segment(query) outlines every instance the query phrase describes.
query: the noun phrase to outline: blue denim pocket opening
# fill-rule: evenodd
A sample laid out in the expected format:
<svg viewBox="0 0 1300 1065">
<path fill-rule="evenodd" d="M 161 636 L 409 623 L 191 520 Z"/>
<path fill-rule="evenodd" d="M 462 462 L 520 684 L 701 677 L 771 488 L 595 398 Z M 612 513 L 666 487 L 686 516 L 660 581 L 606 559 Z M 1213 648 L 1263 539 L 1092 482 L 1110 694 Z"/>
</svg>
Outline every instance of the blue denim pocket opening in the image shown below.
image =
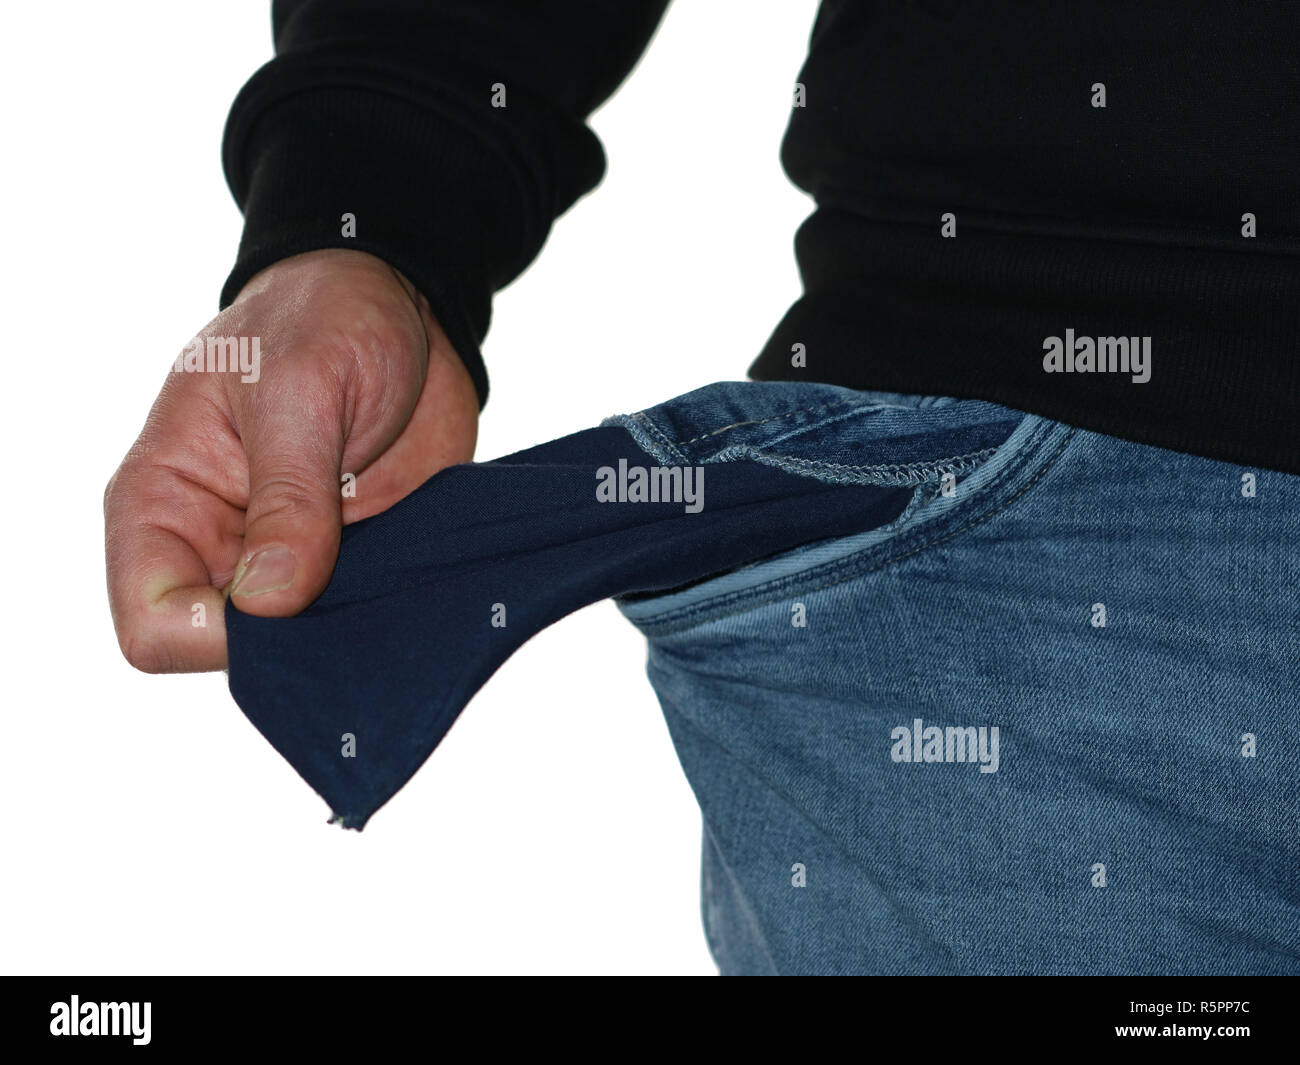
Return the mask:
<svg viewBox="0 0 1300 1065">
<path fill-rule="evenodd" d="M 1032 458 L 1061 449 L 1075 431 L 1059 423 L 978 400 L 859 391 L 819 385 L 792 385 L 787 396 L 769 390 L 760 396 L 746 393 L 746 383 L 728 383 L 699 390 L 638 414 L 606 420 L 627 427 L 647 449 L 656 449 L 665 461 L 720 462 L 748 459 L 832 483 L 862 483 L 915 486 L 913 497 L 901 515 L 889 524 L 848 537 L 818 541 L 661 595 L 617 598 L 619 610 L 649 636 L 675 631 L 812 586 L 840 581 L 872 560 L 887 562 L 897 546 L 908 554 L 928 540 L 953 535 L 1012 498 L 1033 477 Z M 716 429 L 706 428 L 709 417 L 723 419 Z"/>
</svg>

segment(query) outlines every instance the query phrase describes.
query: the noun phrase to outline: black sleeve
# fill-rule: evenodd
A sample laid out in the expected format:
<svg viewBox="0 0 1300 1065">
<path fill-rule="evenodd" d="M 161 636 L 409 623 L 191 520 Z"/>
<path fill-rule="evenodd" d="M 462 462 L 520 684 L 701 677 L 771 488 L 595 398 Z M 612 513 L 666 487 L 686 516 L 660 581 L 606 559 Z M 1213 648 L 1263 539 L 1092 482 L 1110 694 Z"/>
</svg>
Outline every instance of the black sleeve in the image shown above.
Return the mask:
<svg viewBox="0 0 1300 1065">
<path fill-rule="evenodd" d="M 246 218 L 237 261 L 222 290 L 221 307 L 229 305 L 252 274 L 287 256 L 327 247 L 352 248 L 378 255 L 403 272 L 425 295 L 475 382 L 481 405 L 487 398 L 487 377 L 479 347 L 488 327 L 492 295 L 519 274 L 537 255 L 555 218 L 600 181 L 605 154 L 585 120 L 618 86 L 644 50 L 668 3 L 662 0 L 274 0 L 273 15 L 276 56 L 248 81 L 233 104 L 224 135 L 223 163 L 228 183 Z M 344 236 L 344 214 L 355 216 L 354 235 Z"/>
</svg>

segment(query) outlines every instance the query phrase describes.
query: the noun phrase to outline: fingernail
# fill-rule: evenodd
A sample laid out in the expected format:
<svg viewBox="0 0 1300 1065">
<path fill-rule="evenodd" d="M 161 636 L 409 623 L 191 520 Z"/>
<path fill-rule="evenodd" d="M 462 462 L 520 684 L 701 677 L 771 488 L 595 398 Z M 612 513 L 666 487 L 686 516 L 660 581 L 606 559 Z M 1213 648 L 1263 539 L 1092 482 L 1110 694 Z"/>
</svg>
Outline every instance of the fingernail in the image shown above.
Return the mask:
<svg viewBox="0 0 1300 1065">
<path fill-rule="evenodd" d="M 245 597 L 260 595 L 289 588 L 297 566 L 293 551 L 283 546 L 271 546 L 258 551 L 249 561 L 241 566 L 242 572 L 236 575 L 230 595 Z"/>
</svg>

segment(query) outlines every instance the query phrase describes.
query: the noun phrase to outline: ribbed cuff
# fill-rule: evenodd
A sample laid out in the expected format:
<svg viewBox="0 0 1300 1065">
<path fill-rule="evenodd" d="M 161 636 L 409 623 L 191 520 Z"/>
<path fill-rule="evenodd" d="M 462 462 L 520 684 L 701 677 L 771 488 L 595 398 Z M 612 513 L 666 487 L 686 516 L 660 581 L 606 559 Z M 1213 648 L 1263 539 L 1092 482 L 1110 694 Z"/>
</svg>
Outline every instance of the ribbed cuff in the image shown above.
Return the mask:
<svg viewBox="0 0 1300 1065">
<path fill-rule="evenodd" d="M 488 380 L 480 347 L 489 325 L 492 294 L 520 273 L 541 247 L 554 215 L 544 142 L 539 133 L 555 116 L 529 113 L 529 102 L 514 97 L 511 116 L 491 109 L 488 76 L 440 61 L 429 65 L 450 84 L 431 84 L 425 74 L 390 60 L 339 58 L 326 53 L 282 56 L 258 72 L 236 99 L 226 128 L 223 157 L 227 180 L 246 217 L 237 260 L 220 294 L 223 309 L 257 271 L 289 256 L 330 247 L 370 252 L 403 272 L 423 294 L 474 381 L 480 404 L 487 402 Z M 603 155 L 593 137 L 584 154 L 594 184 L 603 169 Z M 354 236 L 345 235 L 344 214 L 354 216 Z"/>
</svg>

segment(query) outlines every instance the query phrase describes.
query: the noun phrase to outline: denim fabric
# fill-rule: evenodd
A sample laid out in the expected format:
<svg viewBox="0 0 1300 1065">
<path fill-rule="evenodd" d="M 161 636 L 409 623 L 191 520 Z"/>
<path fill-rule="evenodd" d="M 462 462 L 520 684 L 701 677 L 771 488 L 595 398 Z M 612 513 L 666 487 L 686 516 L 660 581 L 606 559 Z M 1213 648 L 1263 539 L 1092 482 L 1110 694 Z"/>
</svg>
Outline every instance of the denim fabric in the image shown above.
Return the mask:
<svg viewBox="0 0 1300 1065">
<path fill-rule="evenodd" d="M 1300 477 L 1228 464 L 1110 438 L 983 402 L 790 385 L 780 392 L 726 384 L 621 420 L 649 451 L 681 463 L 748 460 L 835 484 L 907 485 L 910 500 L 896 519 L 860 533 L 807 545 L 669 593 L 620 597 L 620 608 L 649 638 L 648 671 L 703 816 L 703 921 L 722 973 L 1039 974 L 1300 974 Z"/>
</svg>

